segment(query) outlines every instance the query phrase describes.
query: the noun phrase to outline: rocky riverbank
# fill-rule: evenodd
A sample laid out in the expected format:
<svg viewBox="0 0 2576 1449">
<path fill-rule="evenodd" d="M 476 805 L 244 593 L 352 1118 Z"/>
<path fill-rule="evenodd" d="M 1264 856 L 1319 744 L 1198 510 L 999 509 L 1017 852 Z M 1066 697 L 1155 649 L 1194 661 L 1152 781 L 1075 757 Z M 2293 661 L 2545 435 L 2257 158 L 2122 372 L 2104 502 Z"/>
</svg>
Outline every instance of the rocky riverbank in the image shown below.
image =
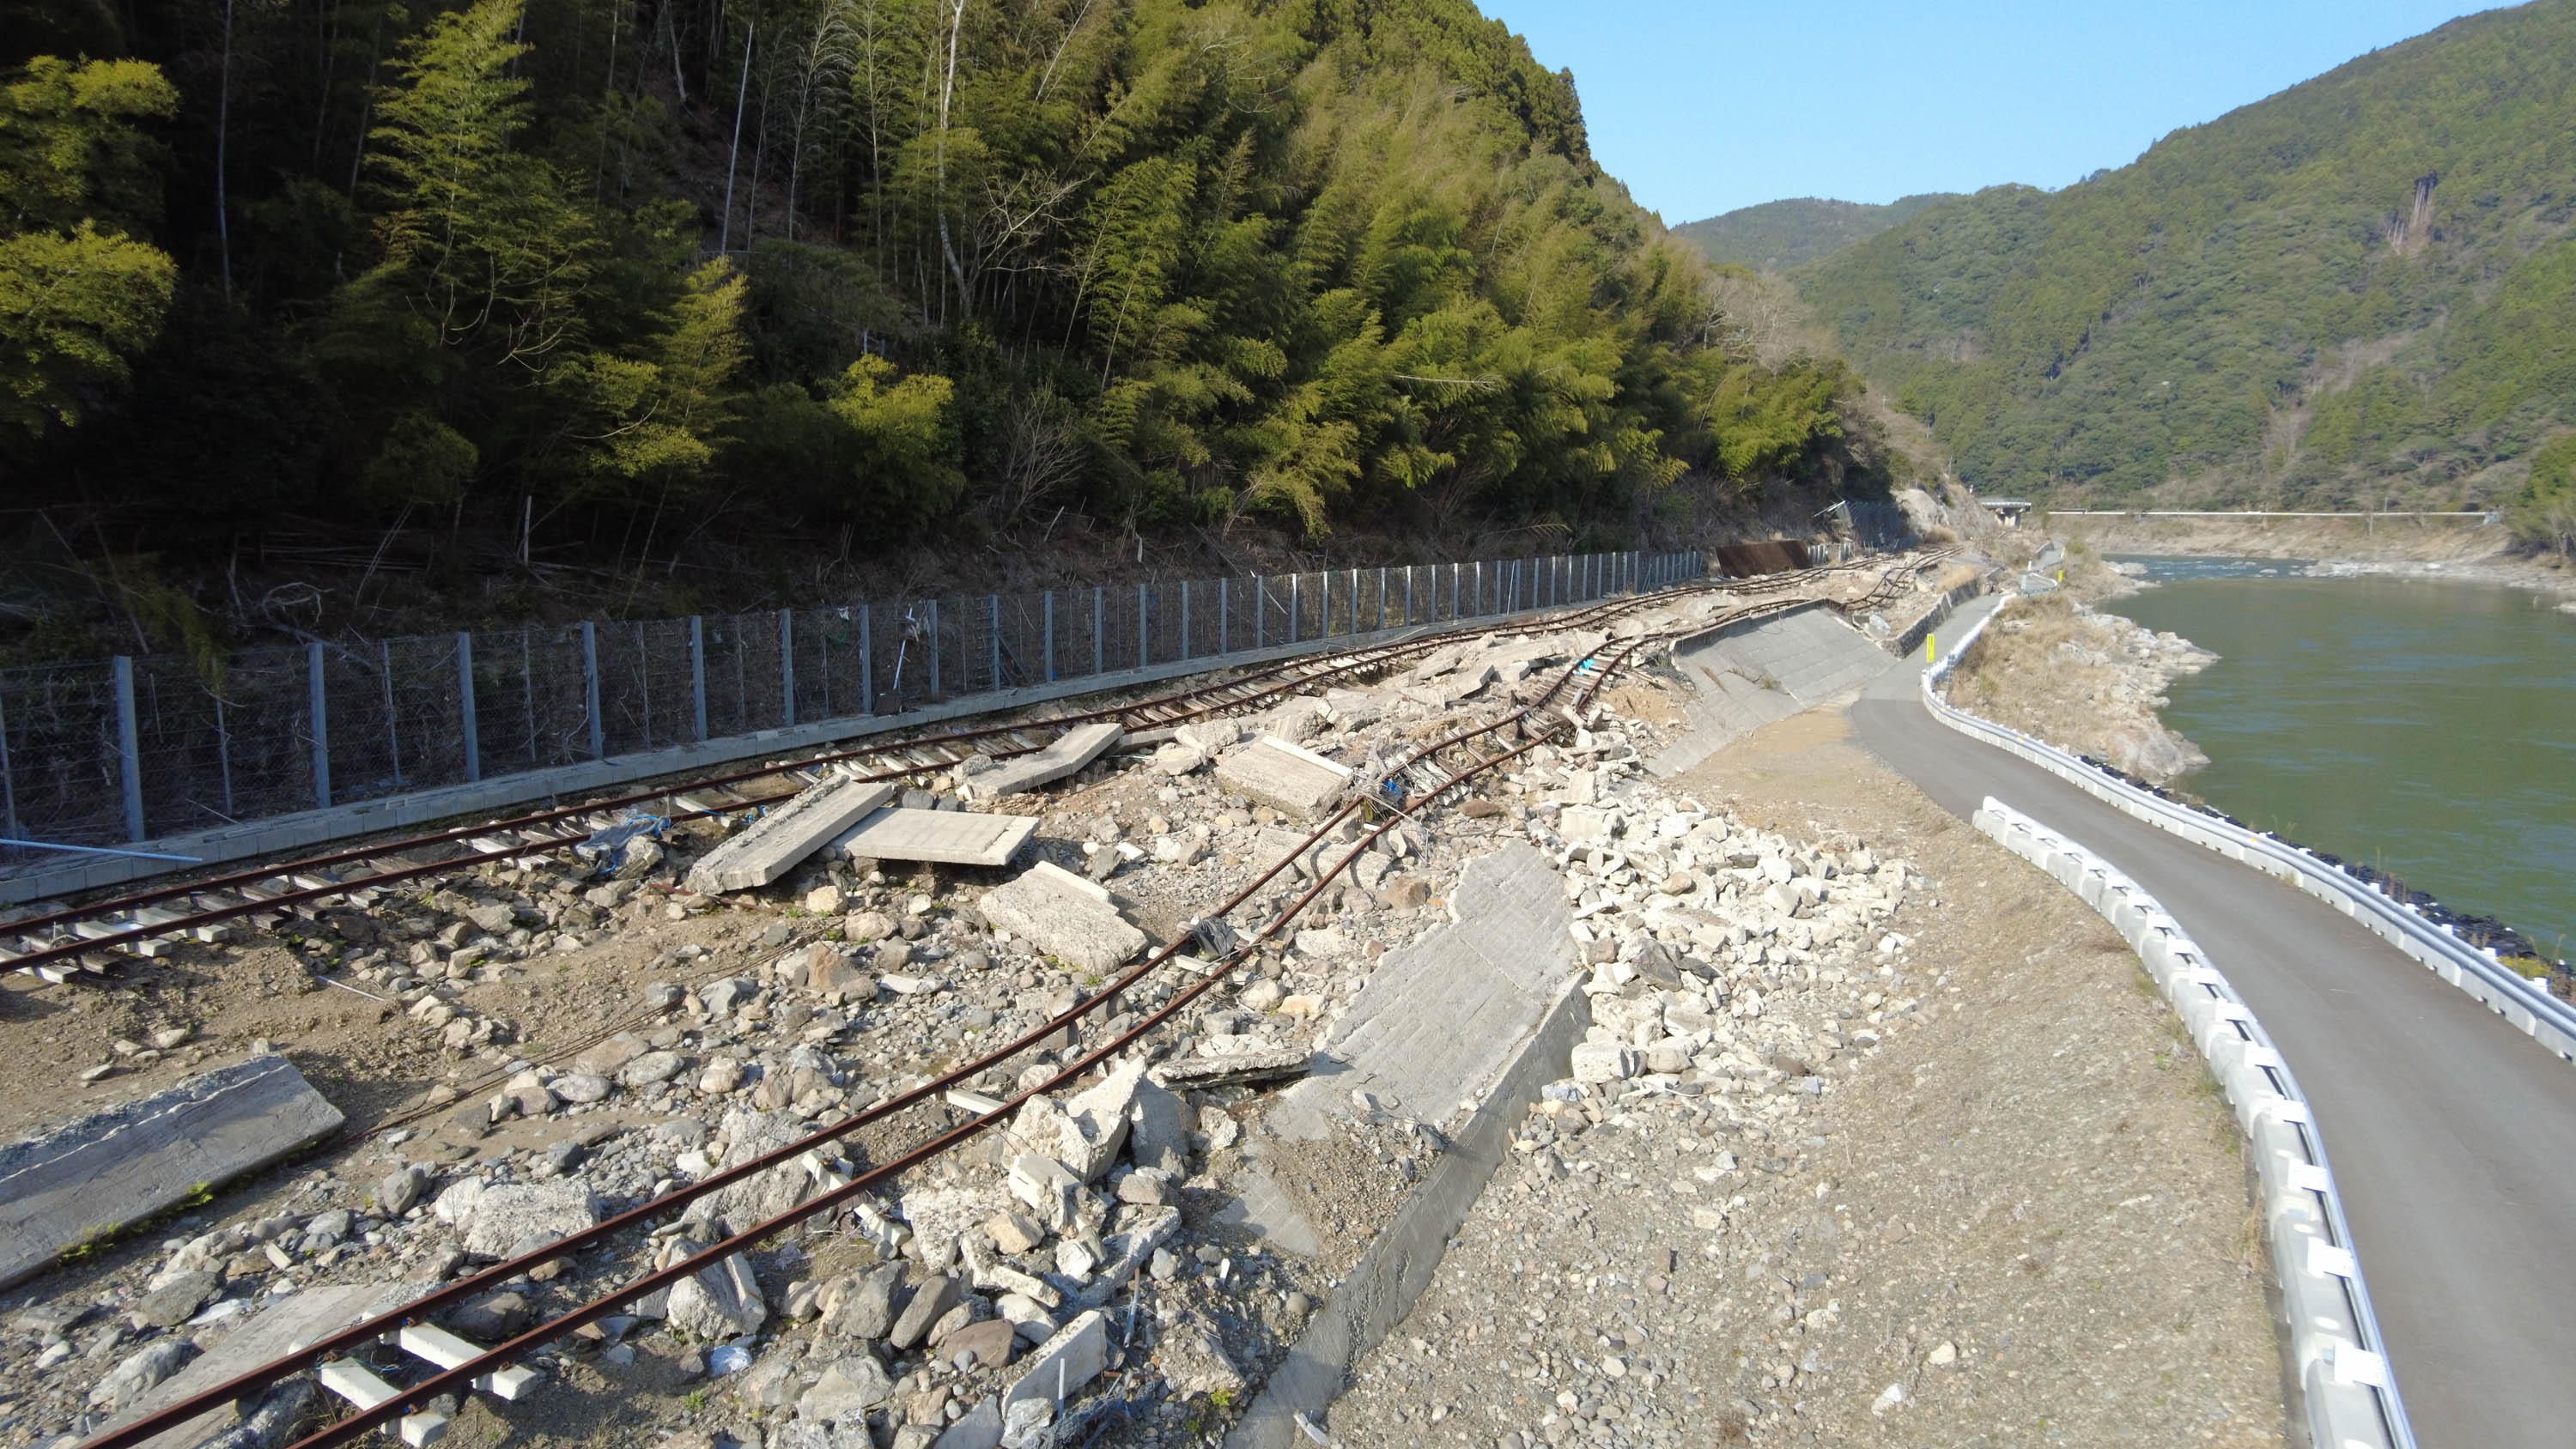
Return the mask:
<svg viewBox="0 0 2576 1449">
<path fill-rule="evenodd" d="M 2170 682 L 2213 664 L 2218 656 L 2172 633 L 2149 630 L 2120 615 L 2096 609 L 2085 597 L 2112 597 L 2127 590 L 2118 571 L 2080 558 L 2068 570 L 2069 587 L 2012 603 L 1990 626 L 1951 677 L 1954 704 L 2161 786 L 2171 784 L 2209 761 L 2196 745 L 2161 722 Z"/>
</svg>

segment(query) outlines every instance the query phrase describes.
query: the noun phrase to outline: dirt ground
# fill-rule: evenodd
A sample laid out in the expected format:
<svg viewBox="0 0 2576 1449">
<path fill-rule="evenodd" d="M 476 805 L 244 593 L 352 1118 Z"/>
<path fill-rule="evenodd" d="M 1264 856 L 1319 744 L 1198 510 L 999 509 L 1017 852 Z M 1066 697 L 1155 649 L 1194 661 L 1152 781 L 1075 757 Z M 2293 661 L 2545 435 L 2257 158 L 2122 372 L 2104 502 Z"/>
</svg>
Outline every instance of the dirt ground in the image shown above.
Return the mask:
<svg viewBox="0 0 2576 1449">
<path fill-rule="evenodd" d="M 1696 1145 L 1686 1099 L 1631 1096 L 1561 1151 L 1594 1164 L 1561 1180 L 1508 1167 L 1489 1186 L 1412 1317 L 1364 1362 L 1329 1426 L 1340 1444 L 1831 1444 L 1835 1445 L 2280 1444 L 2285 1433 L 2281 1370 L 2239 1138 L 2198 1058 L 2118 937 L 2068 893 L 1935 806 L 1852 743 L 1840 712 L 1813 712 L 1767 727 L 1673 784 L 1716 807 L 1800 833 L 1855 832 L 1910 856 L 1932 883 L 1898 915 L 1900 973 L 1925 994 L 1920 1022 L 1850 1056 L 1791 1138 Z M 1701 1229 L 1711 1197 L 1676 1165 L 1713 1145 L 1731 1146 L 1743 1169 L 1718 1177 L 1722 1225 Z"/>
</svg>

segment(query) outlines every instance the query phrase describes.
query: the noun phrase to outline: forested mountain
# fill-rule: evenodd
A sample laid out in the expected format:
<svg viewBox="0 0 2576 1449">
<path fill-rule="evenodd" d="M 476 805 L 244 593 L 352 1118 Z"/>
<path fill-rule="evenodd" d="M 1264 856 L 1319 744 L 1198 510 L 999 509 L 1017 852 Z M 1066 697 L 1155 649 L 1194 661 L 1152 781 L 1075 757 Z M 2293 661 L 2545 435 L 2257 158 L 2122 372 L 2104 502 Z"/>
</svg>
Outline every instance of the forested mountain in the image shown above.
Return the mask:
<svg viewBox="0 0 2576 1449">
<path fill-rule="evenodd" d="M 1659 230 L 1592 161 L 1573 85 L 1464 0 L 490 0 L 418 7 L 385 0 L 19 0 L 0 57 L 0 475 L 20 502 L 77 506 L 229 528 L 271 516 L 525 518 L 538 533 L 607 511 L 646 554 L 708 525 L 855 529 L 862 546 L 935 528 L 967 538 L 1066 508 L 1142 527 L 1263 516 L 1307 536 L 1384 512 L 1621 527 L 1644 497 L 1694 468 L 1743 484 L 1849 462 L 1838 406 L 1852 379 L 1832 361 L 1761 359 L 1731 341 L 1702 263 Z"/>
<path fill-rule="evenodd" d="M 1858 365 L 1933 426 L 1967 481 L 1990 491 L 2115 501 L 2159 489 L 2176 500 L 2274 500 L 2347 507 L 2384 499 L 2472 506 L 2519 497 L 2533 459 L 2576 415 L 2576 0 L 2542 1 L 2462 19 L 2160 142 L 2133 164 L 2055 193 L 2003 186 L 1940 205 L 1803 273 L 1803 292 Z M 2570 471 L 2554 453 L 2540 462 L 2543 480 Z"/>
<path fill-rule="evenodd" d="M 1800 198 L 1764 203 L 1673 227 L 1672 234 L 1690 242 L 1712 263 L 1781 271 L 1806 264 L 1905 222 L 1933 204 L 1952 198 L 1951 193 L 1924 193 L 1881 205 L 1816 198 Z"/>
</svg>

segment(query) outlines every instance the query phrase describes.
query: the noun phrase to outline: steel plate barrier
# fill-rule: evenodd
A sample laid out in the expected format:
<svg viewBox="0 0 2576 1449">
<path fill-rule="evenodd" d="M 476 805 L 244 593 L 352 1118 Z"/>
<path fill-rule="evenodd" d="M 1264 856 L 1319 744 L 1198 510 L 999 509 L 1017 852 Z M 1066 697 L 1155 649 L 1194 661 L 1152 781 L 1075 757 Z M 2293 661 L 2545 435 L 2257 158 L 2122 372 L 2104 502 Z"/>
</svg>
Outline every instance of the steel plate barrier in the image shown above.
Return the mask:
<svg viewBox="0 0 2576 1449">
<path fill-rule="evenodd" d="M 2576 1007 L 2503 964 L 2492 949 L 2472 945 L 2445 926 L 2424 918 L 2413 905 L 2394 900 L 2302 847 L 2141 789 L 2041 740 L 1950 705 L 1936 686 L 2015 596 L 2007 594 L 2002 605 L 1970 629 L 1945 657 L 1921 675 L 1924 704 L 1941 723 L 2040 766 L 2125 814 L 2270 875 L 2331 906 L 2489 1008 L 2566 1061 L 2576 1062 Z"/>
<path fill-rule="evenodd" d="M 1989 796 L 1974 816 L 1975 827 L 2066 885 L 2121 933 L 2172 1005 L 2225 1093 L 2250 1144 L 2289 1341 L 2291 1378 L 2300 1386 L 2310 1443 L 2340 1449 L 2412 1449 L 2414 1441 L 2386 1355 L 2320 1134 L 2294 1076 L 2254 1015 L 2196 944 L 2150 894 L 2081 845 Z"/>
</svg>

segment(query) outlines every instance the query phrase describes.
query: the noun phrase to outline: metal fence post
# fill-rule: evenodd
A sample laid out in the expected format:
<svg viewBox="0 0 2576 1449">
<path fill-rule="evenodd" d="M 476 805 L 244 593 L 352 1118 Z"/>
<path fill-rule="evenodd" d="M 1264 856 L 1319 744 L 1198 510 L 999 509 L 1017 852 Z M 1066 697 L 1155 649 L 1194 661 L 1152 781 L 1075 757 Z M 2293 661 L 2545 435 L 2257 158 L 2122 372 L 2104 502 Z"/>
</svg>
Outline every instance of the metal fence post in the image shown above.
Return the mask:
<svg viewBox="0 0 2576 1449">
<path fill-rule="evenodd" d="M 380 640 L 380 658 L 389 752 L 394 783 L 399 786 L 404 782 L 400 763 L 398 723 L 392 677 L 391 640 Z"/>
<path fill-rule="evenodd" d="M 1359 569 L 1355 567 L 1349 570 L 1349 581 L 1350 605 L 1348 634 L 1355 637 L 1360 631 L 1358 622 L 1360 615 L 1360 596 Z"/>
<path fill-rule="evenodd" d="M 1264 576 L 1256 575 L 1252 577 L 1255 585 L 1255 634 L 1254 647 L 1257 651 L 1263 647 L 1266 622 L 1267 586 Z"/>
<path fill-rule="evenodd" d="M 1292 646 L 1298 642 L 1298 631 L 1300 623 L 1301 597 L 1301 575 L 1291 572 L 1290 583 L 1287 643 Z"/>
<path fill-rule="evenodd" d="M 1184 661 L 1194 657 L 1194 642 L 1191 630 L 1191 597 L 1190 580 L 1184 579 L 1181 583 L 1181 626 L 1180 630 L 1181 648 L 1179 657 Z"/>
<path fill-rule="evenodd" d="M 936 700 L 941 694 L 941 657 L 938 600 L 927 600 L 928 682 L 929 697 Z"/>
<path fill-rule="evenodd" d="M 1406 626 L 1411 626 L 1415 621 L 1415 566 L 1408 566 L 1405 573 L 1406 593 L 1403 621 Z"/>
<path fill-rule="evenodd" d="M 1230 577 L 1220 577 L 1219 615 L 1220 627 L 1217 653 L 1221 657 L 1230 651 Z"/>
<path fill-rule="evenodd" d="M 1483 584 L 1482 560 L 1474 562 L 1472 570 L 1472 583 L 1474 595 L 1471 611 L 1475 614 L 1483 614 L 1485 604 L 1485 592 Z"/>
<path fill-rule="evenodd" d="M 479 735 L 472 657 L 472 637 L 469 631 L 458 631 L 456 635 L 462 752 L 466 779 L 469 783 L 481 781 Z"/>
<path fill-rule="evenodd" d="M 326 809 L 331 803 L 325 675 L 323 645 L 315 642 L 308 645 L 308 705 L 312 753 L 312 769 L 317 806 Z M 131 660 L 126 662 L 121 688 L 120 708 L 123 719 L 131 721 Z M 129 789 L 129 799 L 137 802 L 128 808 L 139 828 L 139 789 Z"/>
<path fill-rule="evenodd" d="M 991 620 L 991 632 L 990 636 L 992 688 L 997 692 L 1003 688 L 1002 667 L 1001 621 L 998 593 L 987 596 Z"/>
<path fill-rule="evenodd" d="M 1054 592 L 1050 589 L 1042 593 L 1042 649 L 1044 677 L 1051 684 L 1056 678 L 1054 636 Z"/>
<path fill-rule="evenodd" d="M 598 665 L 595 622 L 586 620 L 581 625 L 584 661 L 585 701 L 591 755 L 593 759 L 604 759 L 604 724 L 601 707 L 600 673 Z"/>
<path fill-rule="evenodd" d="M 139 728 L 135 700 L 132 657 L 119 655 L 111 660 L 112 681 L 118 721 L 119 769 L 123 795 L 126 835 L 130 842 L 146 840 L 139 751 Z M 315 690 L 318 705 L 319 676 L 317 663 Z M 318 661 L 320 645 L 311 646 Z"/>
<path fill-rule="evenodd" d="M 781 654 L 782 704 L 781 726 L 792 726 L 795 722 L 795 676 L 793 656 L 793 609 L 783 608 L 779 612 L 779 645 Z"/>
<path fill-rule="evenodd" d="M 709 738 L 707 699 L 705 680 L 703 622 L 702 616 L 691 616 L 689 620 L 689 652 L 693 706 L 694 738 L 701 743 Z"/>
<path fill-rule="evenodd" d="M 1388 570 L 1382 565 L 1378 572 L 1376 631 L 1383 632 L 1386 627 L 1386 612 L 1388 585 Z"/>
<path fill-rule="evenodd" d="M 1149 661 L 1149 600 L 1148 585 L 1141 582 L 1137 585 L 1137 666 L 1142 669 Z"/>
<path fill-rule="evenodd" d="M 1094 662 L 1093 674 L 1097 676 L 1105 672 L 1105 586 L 1095 586 L 1093 618 Z"/>
<path fill-rule="evenodd" d="M 5 699 L 5 691 L 0 691 L 0 825 L 11 838 L 26 838 L 17 817 L 14 787 L 14 775 L 10 764 Z M 217 698 L 219 729 L 221 717 L 221 701 Z"/>
<path fill-rule="evenodd" d="M 873 670 L 871 624 L 873 608 L 871 604 L 861 603 L 860 608 L 859 644 L 861 679 L 861 714 L 873 715 Z"/>
</svg>

